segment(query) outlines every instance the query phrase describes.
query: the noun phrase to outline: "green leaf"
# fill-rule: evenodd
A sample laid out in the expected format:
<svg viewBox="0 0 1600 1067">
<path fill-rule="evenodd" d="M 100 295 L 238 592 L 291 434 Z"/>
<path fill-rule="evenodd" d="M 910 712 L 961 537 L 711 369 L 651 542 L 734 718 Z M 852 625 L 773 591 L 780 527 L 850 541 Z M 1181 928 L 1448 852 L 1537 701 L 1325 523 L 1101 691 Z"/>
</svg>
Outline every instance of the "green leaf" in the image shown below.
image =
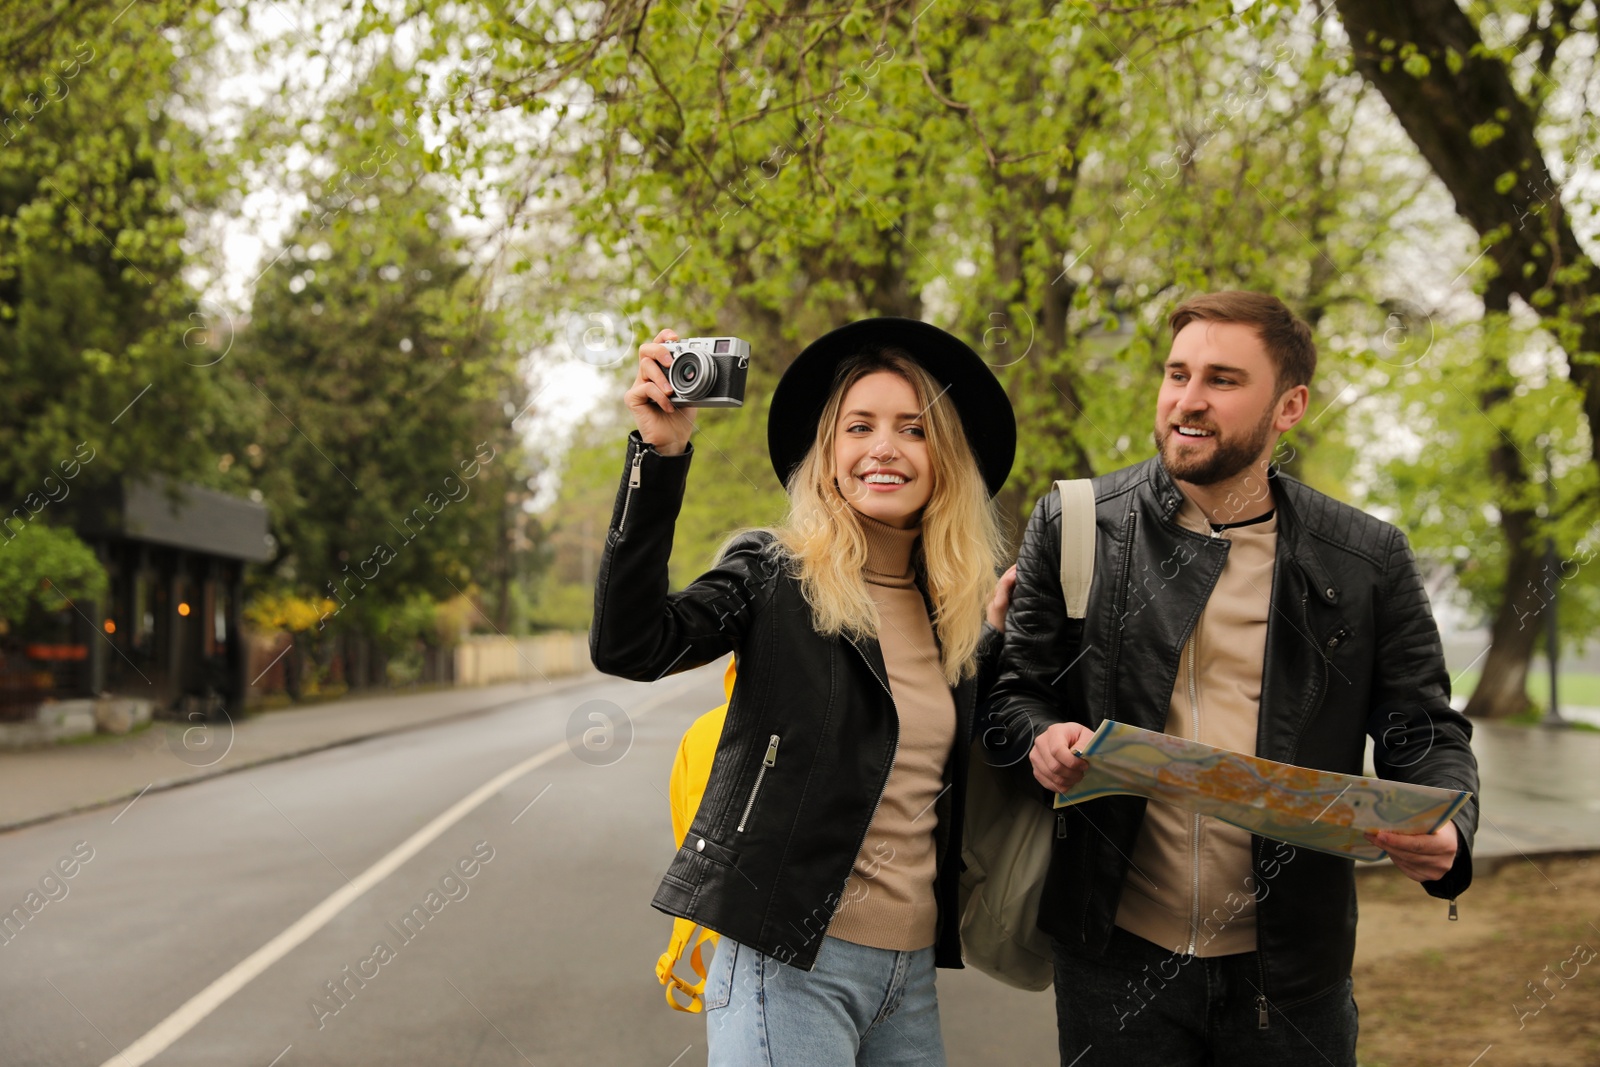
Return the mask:
<svg viewBox="0 0 1600 1067">
<path fill-rule="evenodd" d="M 1490 120 L 1473 126 L 1469 132 L 1469 137 L 1473 145 L 1481 148 L 1493 143 L 1505 134 L 1505 129 L 1499 122 Z"/>
</svg>

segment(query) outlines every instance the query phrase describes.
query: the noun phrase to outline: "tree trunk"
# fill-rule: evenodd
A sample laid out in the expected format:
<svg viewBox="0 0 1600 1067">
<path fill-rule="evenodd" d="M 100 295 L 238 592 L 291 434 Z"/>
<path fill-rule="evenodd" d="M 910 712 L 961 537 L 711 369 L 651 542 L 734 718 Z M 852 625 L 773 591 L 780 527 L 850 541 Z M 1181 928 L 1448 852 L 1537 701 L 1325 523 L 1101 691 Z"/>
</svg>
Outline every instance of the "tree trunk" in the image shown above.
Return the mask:
<svg viewBox="0 0 1600 1067">
<path fill-rule="evenodd" d="M 1492 627 L 1489 651 L 1484 659 L 1479 681 L 1464 710 L 1470 717 L 1505 718 L 1524 714 L 1531 706 L 1526 687 L 1529 668 L 1547 601 L 1535 591 L 1542 561 L 1535 530 L 1535 513 L 1531 508 L 1500 506 L 1501 525 L 1507 547 L 1507 563 L 1502 594 Z M 1514 446 L 1502 439 L 1491 455 L 1491 467 L 1503 501 L 1512 499 L 1511 487 L 1527 481 L 1520 456 Z"/>
<path fill-rule="evenodd" d="M 1466 706 L 1466 715 L 1487 718 L 1508 718 L 1527 712 L 1530 703 L 1525 686 L 1545 601 L 1527 596 L 1540 569 L 1541 555 L 1536 543 L 1535 512 L 1523 502 L 1528 479 L 1519 449 L 1502 434 L 1489 455 L 1490 470 L 1507 549 L 1507 564 L 1502 593 L 1491 630 L 1490 648 L 1483 663 L 1480 678 Z M 1508 373 L 1491 344 L 1484 355 L 1492 370 L 1491 385 L 1479 395 L 1480 406 L 1486 414 L 1509 398 L 1512 392 L 1503 377 Z M 1492 280 L 1485 291 L 1486 325 L 1493 316 L 1502 319 L 1509 313 L 1510 291 L 1502 278 Z"/>
<path fill-rule="evenodd" d="M 1535 587 L 1542 557 L 1534 543 L 1531 511 L 1502 511 L 1502 525 L 1508 541 L 1508 559 L 1504 591 L 1492 628 L 1489 652 L 1483 661 L 1480 679 L 1464 710 L 1470 717 L 1505 718 L 1525 713 L 1531 705 L 1526 688 L 1530 662 L 1540 631 L 1539 623 L 1547 601 L 1527 592 Z"/>
</svg>

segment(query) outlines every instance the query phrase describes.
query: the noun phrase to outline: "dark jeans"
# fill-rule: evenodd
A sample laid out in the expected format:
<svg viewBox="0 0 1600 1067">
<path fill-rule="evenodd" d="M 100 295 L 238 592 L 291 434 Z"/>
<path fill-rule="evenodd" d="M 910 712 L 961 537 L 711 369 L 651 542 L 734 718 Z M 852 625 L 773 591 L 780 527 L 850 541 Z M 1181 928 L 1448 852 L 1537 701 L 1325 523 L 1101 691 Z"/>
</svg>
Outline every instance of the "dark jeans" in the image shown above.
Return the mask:
<svg viewBox="0 0 1600 1067">
<path fill-rule="evenodd" d="M 1114 930 L 1105 957 L 1091 961 L 1066 953 L 1059 942 L 1055 946 L 1055 983 L 1061 1067 L 1201 1067 L 1206 1064 L 1233 1067 L 1355 1067 L 1358 1015 L 1349 980 L 1326 994 L 1290 1007 L 1266 1002 L 1266 1029 L 1261 1029 L 1260 974 L 1255 952 L 1202 959 L 1174 953 L 1118 928 Z"/>
</svg>

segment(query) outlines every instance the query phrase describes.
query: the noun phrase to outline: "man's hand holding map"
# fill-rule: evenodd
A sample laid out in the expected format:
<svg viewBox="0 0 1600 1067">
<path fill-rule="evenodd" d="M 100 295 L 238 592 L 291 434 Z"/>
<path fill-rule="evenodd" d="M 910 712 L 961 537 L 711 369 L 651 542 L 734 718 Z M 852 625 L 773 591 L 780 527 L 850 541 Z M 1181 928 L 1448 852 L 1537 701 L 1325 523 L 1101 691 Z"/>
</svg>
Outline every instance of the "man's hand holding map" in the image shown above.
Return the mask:
<svg viewBox="0 0 1600 1067">
<path fill-rule="evenodd" d="M 1452 818 L 1472 795 L 1466 792 L 1330 772 L 1283 764 L 1108 720 L 1101 725 L 1081 751 L 1089 771 L 1070 792 L 1056 794 L 1056 809 L 1108 794 L 1134 794 L 1226 821 L 1261 836 L 1318 851 L 1369 861 L 1384 858 L 1385 852 L 1366 839 L 1367 831 L 1388 831 L 1404 834 L 1430 834 Z"/>
</svg>

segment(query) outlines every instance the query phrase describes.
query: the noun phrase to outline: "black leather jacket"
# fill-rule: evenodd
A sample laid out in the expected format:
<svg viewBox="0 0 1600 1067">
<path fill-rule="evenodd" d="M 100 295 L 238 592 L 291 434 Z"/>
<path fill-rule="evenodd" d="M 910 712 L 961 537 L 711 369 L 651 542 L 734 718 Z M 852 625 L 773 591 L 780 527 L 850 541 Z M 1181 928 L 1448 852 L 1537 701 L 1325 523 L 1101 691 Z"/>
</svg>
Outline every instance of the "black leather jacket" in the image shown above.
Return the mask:
<svg viewBox="0 0 1600 1067">
<path fill-rule="evenodd" d="M 1476 792 L 1478 783 L 1469 722 L 1449 707 L 1449 681 L 1436 628 L 1414 558 L 1402 531 L 1274 471 L 1269 475 L 1279 524 L 1255 754 L 1276 761 L 1346 773 L 1362 774 L 1366 736 L 1374 737 L 1376 770 L 1384 778 Z M 1020 776 L 1033 738 L 1051 723 L 1074 720 L 1093 727 L 1110 718 L 1148 729 L 1163 730 L 1183 648 L 1224 566 L 1230 543 L 1186 530 L 1175 521 L 1183 496 L 1157 458 L 1093 480 L 1098 538 L 1087 619 L 1067 619 L 1060 580 L 1061 499 L 1053 490 L 1039 501 L 1024 533 L 999 680 L 985 709 L 985 742 L 1000 762 L 1017 761 Z M 1352 969 L 1357 911 L 1352 860 L 1253 838 L 1261 1009 L 1292 1006 L 1341 985 Z M 1105 953 L 1146 800 L 1118 795 L 1062 809 L 1038 925 L 1071 952 L 1092 957 Z M 1453 898 L 1471 883 L 1471 844 L 1478 813 L 1475 799 L 1454 819 L 1461 843 L 1452 871 L 1424 887 L 1432 896 Z"/>
<path fill-rule="evenodd" d="M 887 782 L 898 740 L 898 720 L 878 643 L 818 636 L 797 583 L 768 549 L 772 535 L 755 532 L 738 540 L 717 565 L 680 592 L 668 594 L 668 561 L 691 454 L 663 457 L 634 433 L 600 569 L 589 645 L 594 664 L 607 673 L 644 681 L 705 664 L 734 650 L 738 656 L 738 677 L 701 805 L 652 902 L 657 909 L 704 925 L 785 963 L 810 971 Z M 937 966 L 961 967 L 957 898 L 963 805 L 979 679 L 971 676 L 955 689 L 957 732 L 944 775 L 949 786 L 937 802 Z M 1000 641 L 990 630 L 984 678 L 992 679 Z"/>
</svg>

